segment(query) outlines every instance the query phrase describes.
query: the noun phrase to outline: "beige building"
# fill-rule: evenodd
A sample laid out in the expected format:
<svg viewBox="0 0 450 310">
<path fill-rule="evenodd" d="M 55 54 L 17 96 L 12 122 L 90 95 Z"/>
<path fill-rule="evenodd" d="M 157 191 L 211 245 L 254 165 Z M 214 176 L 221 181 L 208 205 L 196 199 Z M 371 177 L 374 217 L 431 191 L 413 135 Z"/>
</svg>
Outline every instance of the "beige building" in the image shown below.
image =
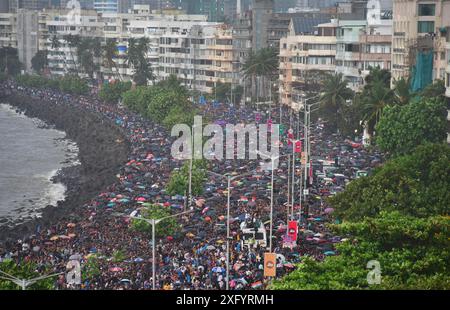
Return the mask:
<svg viewBox="0 0 450 310">
<path fill-rule="evenodd" d="M 448 97 L 447 102 L 447 106 L 449 109 L 450 105 L 450 31 L 448 31 L 446 37 L 446 48 L 447 62 L 445 78 L 446 91 L 445 95 Z M 448 111 L 447 118 L 448 124 L 447 143 L 450 143 L 450 108 Z"/>
<path fill-rule="evenodd" d="M 299 108 L 299 103 L 298 96 L 300 89 L 304 90 L 306 88 L 314 87 L 315 81 L 321 74 L 335 72 L 336 42 L 336 20 L 332 22 L 318 25 L 314 34 L 304 35 L 297 35 L 292 28 L 289 36 L 280 40 L 280 81 L 279 90 L 281 103 L 290 106 Z"/>
<path fill-rule="evenodd" d="M 446 61 L 445 60 L 445 33 L 449 31 L 450 21 L 450 1 L 444 0 L 393 0 L 393 34 L 392 45 L 393 49 L 392 56 L 392 81 L 404 77 L 409 77 L 410 70 L 415 61 L 415 55 L 418 50 L 429 50 L 433 49 L 434 54 L 433 69 L 433 79 L 443 79 L 445 74 Z"/>
<path fill-rule="evenodd" d="M 0 48 L 2 47 L 6 47 L 11 46 L 9 47 L 17 48 L 17 38 L 16 27 L 17 25 L 16 14 L 10 13 L 0 13 Z"/>
<path fill-rule="evenodd" d="M 114 61 L 116 65 L 112 68 L 106 68 L 100 62 L 100 69 L 104 79 L 116 79 L 120 76 L 124 80 L 130 80 L 134 73 L 125 61 L 130 38 L 137 39 L 145 36 L 149 41 L 149 47 L 145 54 L 152 66 L 157 81 L 165 79 L 172 74 L 176 75 L 188 88 L 202 92 L 212 93 L 213 88 L 218 82 L 231 83 L 233 58 L 232 30 L 222 23 L 208 22 L 205 15 L 188 15 L 180 14 L 172 15 L 150 14 L 145 6 L 136 6 L 128 13 L 104 13 L 100 14 L 93 10 L 82 10 L 81 23 L 75 23 L 67 18 L 67 10 L 43 10 L 36 13 L 37 19 L 34 33 L 37 35 L 36 49 L 48 51 L 49 72 L 53 75 L 62 75 L 75 71 L 77 60 L 76 48 L 69 45 L 64 38 L 68 34 L 84 37 L 96 37 L 104 44 L 109 40 L 114 40 L 118 47 L 118 53 Z M 56 40 L 58 47 L 54 46 Z"/>
<path fill-rule="evenodd" d="M 391 54 L 392 32 L 392 20 L 385 19 L 387 20 L 381 20 L 375 25 L 368 25 L 365 29 L 361 30 L 359 37 L 359 43 L 360 45 L 358 58 L 361 63 L 361 68 L 363 79 L 370 73 L 370 68 L 378 67 L 381 69 L 391 70 Z"/>
</svg>

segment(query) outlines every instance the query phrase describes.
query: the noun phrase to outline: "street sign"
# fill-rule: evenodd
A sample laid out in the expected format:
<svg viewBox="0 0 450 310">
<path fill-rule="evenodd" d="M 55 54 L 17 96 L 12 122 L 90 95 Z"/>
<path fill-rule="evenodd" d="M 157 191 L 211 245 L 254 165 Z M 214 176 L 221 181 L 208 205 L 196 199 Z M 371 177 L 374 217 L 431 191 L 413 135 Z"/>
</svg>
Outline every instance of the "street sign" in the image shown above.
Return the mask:
<svg viewBox="0 0 450 310">
<path fill-rule="evenodd" d="M 276 275 L 276 254 L 274 253 L 264 253 L 264 276 L 267 277 L 275 277 Z"/>
</svg>

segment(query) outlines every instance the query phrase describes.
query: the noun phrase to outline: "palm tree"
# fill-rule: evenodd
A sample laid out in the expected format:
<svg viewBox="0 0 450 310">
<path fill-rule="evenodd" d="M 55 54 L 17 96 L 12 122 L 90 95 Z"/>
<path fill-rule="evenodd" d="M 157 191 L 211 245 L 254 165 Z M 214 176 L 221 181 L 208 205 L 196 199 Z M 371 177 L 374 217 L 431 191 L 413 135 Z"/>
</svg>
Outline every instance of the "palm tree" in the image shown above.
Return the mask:
<svg viewBox="0 0 450 310">
<path fill-rule="evenodd" d="M 111 39 L 107 39 L 105 44 L 102 49 L 104 62 L 103 61 L 103 65 L 107 68 L 112 72 L 115 67 L 116 75 L 119 79 L 120 80 L 122 80 L 121 76 L 116 63 L 114 60 L 118 55 L 117 44 L 115 40 Z"/>
<path fill-rule="evenodd" d="M 69 52 L 71 56 L 72 60 L 73 63 L 75 67 L 75 71 L 77 74 L 79 73 L 77 63 L 75 60 L 74 55 L 72 49 L 75 48 L 78 50 L 81 42 L 82 41 L 80 36 L 79 35 L 75 35 L 69 34 L 63 36 L 64 41 L 68 44 L 69 48 Z"/>
<path fill-rule="evenodd" d="M 408 104 L 410 100 L 413 96 L 413 94 L 410 89 L 410 78 L 406 79 L 402 77 L 394 82 L 394 91 L 395 99 L 396 103 L 400 105 L 404 105 Z"/>
<path fill-rule="evenodd" d="M 335 127 L 339 132 L 339 120 L 342 108 L 345 105 L 346 101 L 353 97 L 353 91 L 348 87 L 348 83 L 340 72 L 335 74 L 330 74 L 325 78 L 323 88 L 323 92 L 320 98 L 321 107 L 325 115 L 328 119 L 328 125 L 333 128 Z"/>
<path fill-rule="evenodd" d="M 385 107 L 393 103 L 393 91 L 385 86 L 384 80 L 376 80 L 371 83 L 371 87 L 367 94 L 362 98 L 362 120 L 368 125 L 368 129 L 369 135 L 372 135 L 375 127 L 382 115 L 382 113 Z"/>
<path fill-rule="evenodd" d="M 365 77 L 365 81 L 366 85 L 370 85 L 373 82 L 377 81 L 381 81 L 387 86 L 385 87 L 389 87 L 391 78 L 391 74 L 389 70 L 385 69 L 381 69 L 379 68 L 381 67 L 378 66 L 374 67 L 370 67 L 370 73 Z"/>
<path fill-rule="evenodd" d="M 96 61 L 101 55 L 101 49 L 99 48 L 100 44 L 99 40 L 95 38 L 83 38 L 80 42 L 77 49 L 77 59 L 80 67 L 84 73 L 88 75 L 90 79 L 94 80 L 94 72 L 97 72 L 99 70 L 99 66 Z"/>
<path fill-rule="evenodd" d="M 138 44 L 137 43 L 136 39 L 132 38 L 131 37 L 128 41 L 128 46 L 126 58 L 126 62 L 129 67 L 133 67 L 137 64 L 139 56 Z"/>
<path fill-rule="evenodd" d="M 136 85 L 147 85 L 148 80 L 154 80 L 155 78 L 152 70 L 151 65 L 147 58 L 147 53 L 149 46 L 150 40 L 146 37 L 142 37 L 137 40 L 130 38 L 128 42 L 128 51 L 126 59 L 128 66 L 134 69 L 133 80 Z"/>
<path fill-rule="evenodd" d="M 65 61 L 65 57 L 62 57 L 59 53 L 59 51 L 61 47 L 61 43 L 59 39 L 56 35 L 53 35 L 52 39 L 51 37 L 51 49 L 56 51 L 58 54 L 59 59 L 60 59 L 64 66 L 64 67 L 66 74 L 68 70 L 67 67 L 67 62 Z"/>
<path fill-rule="evenodd" d="M 279 60 L 277 51 L 272 48 L 264 48 L 259 50 L 255 53 L 251 53 L 245 62 L 242 69 L 245 77 L 252 77 L 252 84 L 256 87 L 251 89 L 254 90 L 258 98 L 260 94 L 259 88 L 256 82 L 256 78 L 259 77 L 267 78 L 271 81 L 272 77 L 274 76 L 278 69 L 278 64 Z"/>
</svg>

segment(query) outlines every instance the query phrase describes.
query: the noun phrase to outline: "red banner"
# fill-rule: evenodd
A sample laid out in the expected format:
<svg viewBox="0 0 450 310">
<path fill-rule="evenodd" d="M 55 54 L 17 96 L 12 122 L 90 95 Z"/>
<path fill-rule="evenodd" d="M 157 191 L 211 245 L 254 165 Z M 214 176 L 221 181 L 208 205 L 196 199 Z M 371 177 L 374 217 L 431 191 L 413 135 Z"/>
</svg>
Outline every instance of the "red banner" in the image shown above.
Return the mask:
<svg viewBox="0 0 450 310">
<path fill-rule="evenodd" d="M 302 142 L 299 140 L 295 142 L 295 153 L 301 153 L 302 151 Z"/>
<path fill-rule="evenodd" d="M 297 221 L 289 221 L 288 224 L 288 236 L 294 241 L 298 240 L 297 239 L 298 230 L 298 226 Z"/>
</svg>

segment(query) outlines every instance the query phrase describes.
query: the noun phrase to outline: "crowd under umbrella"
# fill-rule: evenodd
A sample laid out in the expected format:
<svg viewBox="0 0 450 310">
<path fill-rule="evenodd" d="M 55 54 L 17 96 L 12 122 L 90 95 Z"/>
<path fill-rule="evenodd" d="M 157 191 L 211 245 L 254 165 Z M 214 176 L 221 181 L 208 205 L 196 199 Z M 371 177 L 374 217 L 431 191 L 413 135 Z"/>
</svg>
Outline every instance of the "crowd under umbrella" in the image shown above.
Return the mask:
<svg viewBox="0 0 450 310">
<path fill-rule="evenodd" d="M 50 248 L 66 244 L 82 253 L 101 253 L 115 247 L 137 247 L 132 257 L 135 263 L 148 261 L 148 243 L 140 236 L 129 230 L 129 221 L 114 221 L 102 211 L 127 210 L 128 214 L 142 207 L 149 207 L 157 202 L 163 204 L 173 213 L 177 213 L 183 196 L 169 196 L 164 190 L 164 185 L 175 164 L 169 160 L 170 156 L 164 150 L 170 149 L 171 140 L 166 136 L 163 129 L 125 111 L 99 103 L 89 104 L 89 99 L 78 100 L 74 98 L 72 104 L 79 105 L 103 114 L 107 118 L 118 120 L 131 142 L 131 153 L 128 161 L 118 175 L 118 183 L 111 186 L 98 196 L 87 209 L 86 222 L 79 223 L 84 227 L 93 227 L 83 230 L 65 226 L 59 231 L 53 231 L 53 237 L 47 236 L 42 243 Z M 177 254 L 187 249 L 200 255 L 195 257 L 207 272 L 199 274 L 204 280 L 210 277 L 208 272 L 214 269 L 216 273 L 224 274 L 224 266 L 214 261 L 223 253 L 222 247 L 226 239 L 221 230 L 220 224 L 224 222 L 224 204 L 227 193 L 222 180 L 216 180 L 207 185 L 205 196 L 197 200 L 195 206 L 201 210 L 189 216 L 190 224 L 181 235 L 165 236 L 158 241 L 159 253 L 163 259 L 161 263 L 163 272 L 157 277 L 161 281 L 173 277 L 186 280 L 177 273 L 181 270 L 194 274 L 197 272 L 189 257 L 179 260 Z M 306 223 L 302 223 L 300 236 L 307 239 L 293 250 L 282 248 L 281 237 L 287 230 L 282 230 L 274 236 L 277 252 L 286 254 L 282 269 L 292 269 L 305 253 L 320 259 L 324 256 L 335 255 L 332 247 L 325 247 L 328 243 L 344 241 L 324 233 L 327 229 L 323 225 L 334 212 L 327 209 L 323 218 L 320 213 L 321 208 L 314 208 Z M 230 220 L 233 239 L 232 248 L 238 245 L 237 237 L 241 237 L 238 224 L 246 220 L 246 214 L 252 215 L 257 206 L 262 212 L 261 216 L 267 219 L 267 214 L 269 182 L 267 176 L 252 175 L 233 182 L 232 198 L 234 207 L 237 211 Z M 256 256 L 261 257 L 265 249 L 250 250 L 244 247 L 234 251 L 235 261 L 231 262 L 233 266 L 240 266 L 237 271 L 245 271 L 245 274 L 234 274 L 230 280 L 235 287 L 256 288 L 265 286 L 261 272 L 261 261 L 257 261 Z M 145 272 L 142 268 L 147 264 L 138 264 L 134 267 L 118 264 L 108 266 L 103 277 L 109 278 L 109 282 L 122 281 L 114 275 L 120 272 L 123 280 L 133 286 L 140 281 L 135 281 L 136 271 Z M 240 121 L 239 117 L 252 122 L 252 116 L 244 110 L 236 110 L 236 114 L 229 114 L 226 107 L 218 105 L 211 111 L 221 124 Z M 243 171 L 253 169 L 252 165 L 227 161 L 223 163 L 215 163 L 212 169 L 218 173 L 231 172 L 236 175 Z M 327 143 L 319 142 L 314 146 L 331 156 L 340 151 L 331 140 Z M 280 195 L 285 195 L 286 183 L 284 176 L 287 166 L 280 165 L 280 177 L 275 180 L 274 187 L 280 189 Z M 88 242 L 84 245 L 80 240 L 96 240 L 102 234 L 106 242 L 97 244 L 99 248 L 92 251 L 92 243 Z M 314 189 L 320 197 L 325 197 L 319 190 L 326 188 L 326 184 L 314 183 Z M 282 219 L 284 207 L 275 209 L 276 222 Z M 184 282 L 183 287 L 193 288 L 195 284 Z M 212 284 L 220 288 L 217 278 L 213 278 Z M 179 269 L 171 266 L 170 262 L 177 262 Z M 204 245 L 209 254 L 205 255 Z M 205 285 L 206 281 L 199 285 Z"/>
</svg>

